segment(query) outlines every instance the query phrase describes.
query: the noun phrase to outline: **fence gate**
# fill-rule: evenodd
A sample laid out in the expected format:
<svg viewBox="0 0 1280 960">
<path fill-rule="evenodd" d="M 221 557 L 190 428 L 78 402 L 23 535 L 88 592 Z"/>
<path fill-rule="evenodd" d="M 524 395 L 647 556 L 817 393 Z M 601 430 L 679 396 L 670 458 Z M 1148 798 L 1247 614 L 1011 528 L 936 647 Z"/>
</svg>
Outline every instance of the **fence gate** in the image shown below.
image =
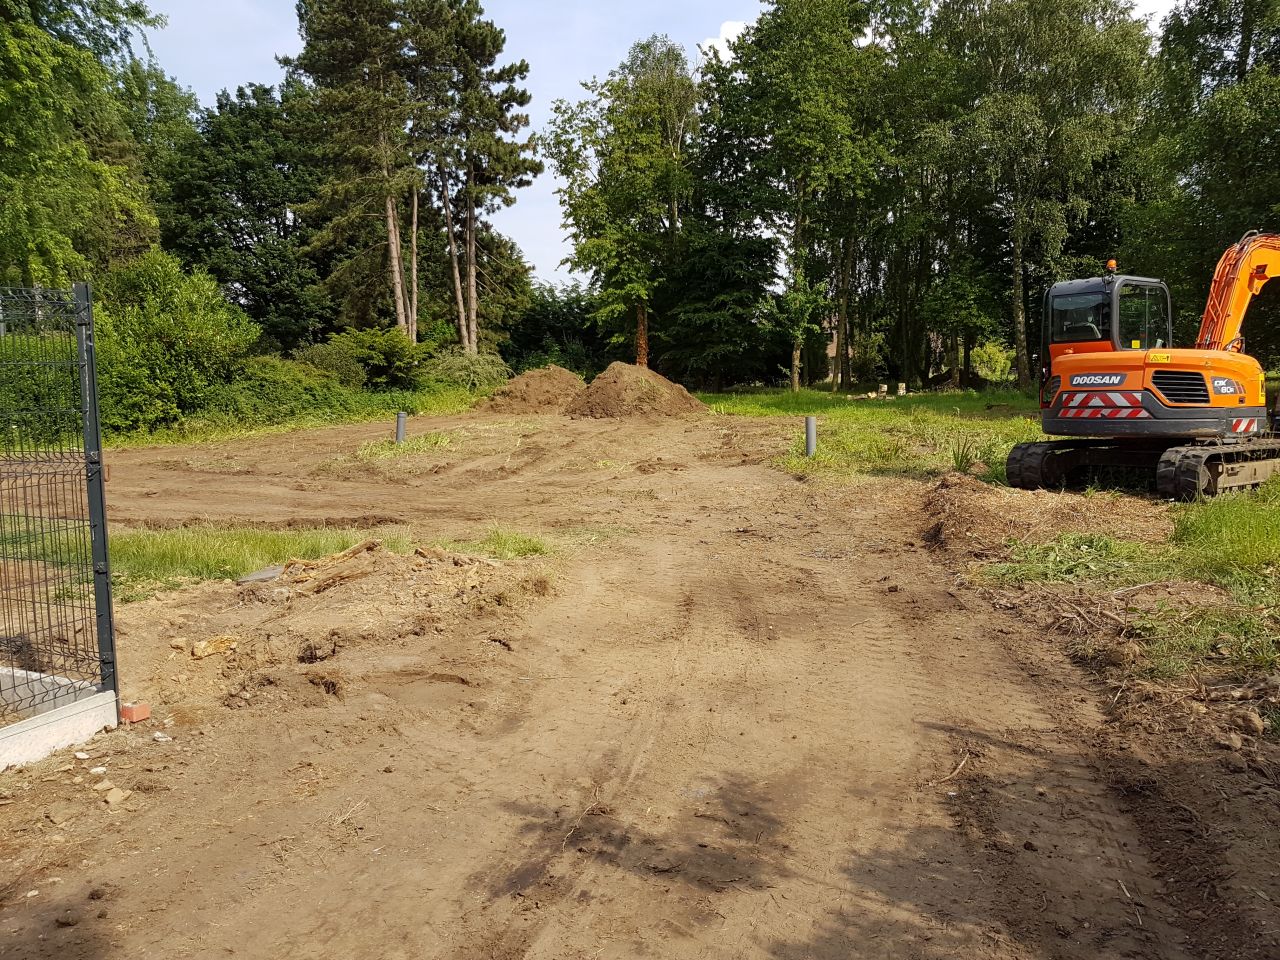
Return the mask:
<svg viewBox="0 0 1280 960">
<path fill-rule="evenodd" d="M 85 739 L 117 722 L 115 655 L 94 350 L 92 307 L 89 286 L 82 284 L 69 291 L 0 288 L 0 767 L 34 761 L 59 748 Z"/>
</svg>

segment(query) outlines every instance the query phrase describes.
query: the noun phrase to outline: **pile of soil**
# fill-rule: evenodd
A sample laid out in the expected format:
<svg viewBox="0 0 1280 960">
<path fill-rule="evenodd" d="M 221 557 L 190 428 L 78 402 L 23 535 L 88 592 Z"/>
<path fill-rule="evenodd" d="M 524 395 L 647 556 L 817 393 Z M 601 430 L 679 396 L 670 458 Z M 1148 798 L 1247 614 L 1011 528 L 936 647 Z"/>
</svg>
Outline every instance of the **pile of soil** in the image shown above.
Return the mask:
<svg viewBox="0 0 1280 960">
<path fill-rule="evenodd" d="M 546 367 L 528 371 L 514 378 L 498 390 L 487 402 L 484 409 L 493 412 L 515 414 L 549 414 L 562 413 L 565 409 L 584 388 L 584 381 L 577 374 L 553 364 Z"/>
<path fill-rule="evenodd" d="M 570 403 L 565 412 L 575 417 L 606 418 L 637 416 L 660 417 L 677 417 L 706 412 L 706 406 L 683 387 L 650 370 L 633 365 L 614 362 Z"/>
<path fill-rule="evenodd" d="M 1173 529 L 1167 506 L 1121 494 L 1087 497 L 1078 493 L 1047 490 L 1026 491 L 992 485 L 968 474 L 948 474 L 927 494 L 923 505 L 928 525 L 926 540 L 930 546 L 980 558 L 998 558 L 1007 555 L 1007 543 L 1012 540 L 1043 543 L 1063 534 L 1103 534 L 1123 539 L 1154 543 L 1165 541 Z"/>
</svg>

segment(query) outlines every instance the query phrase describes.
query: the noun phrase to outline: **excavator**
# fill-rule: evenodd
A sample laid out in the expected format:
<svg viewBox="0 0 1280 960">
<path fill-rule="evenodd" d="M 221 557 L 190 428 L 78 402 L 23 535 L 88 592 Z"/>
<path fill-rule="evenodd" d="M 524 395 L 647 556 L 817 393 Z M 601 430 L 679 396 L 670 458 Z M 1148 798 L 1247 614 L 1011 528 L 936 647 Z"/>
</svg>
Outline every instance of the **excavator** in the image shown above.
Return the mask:
<svg viewBox="0 0 1280 960">
<path fill-rule="evenodd" d="M 1024 489 L 1061 488 L 1103 468 L 1138 469 L 1154 475 L 1156 491 L 1161 498 L 1185 501 L 1258 485 L 1280 470 L 1280 438 L 1268 416 L 1264 372 L 1257 360 L 1246 354 L 1242 326 L 1249 303 L 1280 270 L 1280 235 L 1253 231 L 1228 249 L 1218 263 L 1194 348 L 1172 348 L 1172 309 L 1167 285 L 1157 279 L 1117 274 L 1114 259 L 1103 277 L 1056 283 L 1045 293 L 1040 398 L 1044 433 L 1060 439 L 1016 445 L 1008 456 L 1007 477 L 1011 486 Z"/>
</svg>

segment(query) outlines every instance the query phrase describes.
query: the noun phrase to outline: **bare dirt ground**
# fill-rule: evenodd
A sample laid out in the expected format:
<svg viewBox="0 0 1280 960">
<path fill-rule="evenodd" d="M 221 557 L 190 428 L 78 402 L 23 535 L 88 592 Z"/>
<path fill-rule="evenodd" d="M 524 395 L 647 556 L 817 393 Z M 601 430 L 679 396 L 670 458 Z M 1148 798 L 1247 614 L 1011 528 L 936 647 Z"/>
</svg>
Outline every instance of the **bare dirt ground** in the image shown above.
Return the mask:
<svg viewBox="0 0 1280 960">
<path fill-rule="evenodd" d="M 956 558 L 929 547 L 928 486 L 880 479 L 842 488 L 803 484 L 766 464 L 791 440 L 796 424 L 717 417 L 655 421 L 472 415 L 413 423 L 451 438 L 439 450 L 367 466 L 352 454 L 386 427 L 336 428 L 213 445 L 113 453 L 109 504 L 116 525 L 182 525 L 210 520 L 282 526 L 399 524 L 423 542 L 479 535 L 494 520 L 564 545 L 560 556 L 489 564 L 430 550 L 404 558 L 373 549 L 250 585 L 206 584 L 121 608 L 123 692 L 152 700 L 156 721 L 99 737 L 83 762 L 65 754 L 0 779 L 0 957 L 42 958 L 613 958 L 1232 958 L 1280 956 L 1273 905 L 1275 848 L 1256 850 L 1255 898 L 1224 868 L 1230 839 L 1208 827 L 1216 758 L 1166 757 L 1107 732 L 1104 697 L 1043 633 L 956 584 Z M 92 788 L 106 778 L 131 796 L 109 807 Z M 1204 786 L 1171 801 L 1169 783 Z"/>
</svg>

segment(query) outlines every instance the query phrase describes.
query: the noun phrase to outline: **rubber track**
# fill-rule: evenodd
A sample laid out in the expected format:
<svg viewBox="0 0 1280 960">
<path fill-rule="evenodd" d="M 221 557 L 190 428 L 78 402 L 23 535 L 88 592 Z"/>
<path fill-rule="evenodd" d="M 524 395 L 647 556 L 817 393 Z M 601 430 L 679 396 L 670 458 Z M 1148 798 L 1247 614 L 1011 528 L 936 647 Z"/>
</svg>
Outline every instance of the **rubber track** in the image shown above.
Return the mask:
<svg viewBox="0 0 1280 960">
<path fill-rule="evenodd" d="M 1161 496 L 1167 496 L 1182 502 L 1190 502 L 1202 497 L 1211 497 L 1220 494 L 1216 473 L 1208 468 L 1216 462 L 1231 463 L 1235 462 L 1280 459 L 1280 440 L 1249 440 L 1237 445 L 1198 445 L 1170 448 L 1161 459 L 1157 477 L 1158 490 Z M 1172 460 L 1172 477 L 1168 465 Z"/>
</svg>

